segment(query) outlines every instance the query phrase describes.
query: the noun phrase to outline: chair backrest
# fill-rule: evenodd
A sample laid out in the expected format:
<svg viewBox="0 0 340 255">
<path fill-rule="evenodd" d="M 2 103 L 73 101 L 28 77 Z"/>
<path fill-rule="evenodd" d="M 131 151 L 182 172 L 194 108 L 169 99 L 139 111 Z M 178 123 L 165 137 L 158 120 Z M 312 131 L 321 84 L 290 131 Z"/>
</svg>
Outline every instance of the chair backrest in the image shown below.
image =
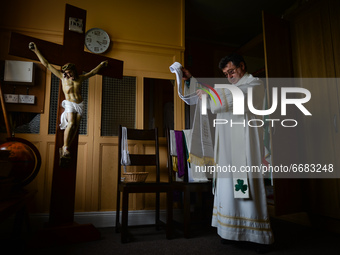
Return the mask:
<svg viewBox="0 0 340 255">
<path fill-rule="evenodd" d="M 154 154 L 129 154 L 131 163 L 130 166 L 156 166 L 156 182 L 160 182 L 160 175 L 159 152 L 158 128 L 148 130 L 136 129 L 127 128 L 127 140 L 132 140 L 151 141 L 155 147 Z M 121 161 L 122 151 L 121 153 L 122 141 L 122 127 L 120 124 L 119 128 L 118 143 L 118 183 L 122 182 L 121 181 L 121 170 L 122 166 Z"/>
</svg>

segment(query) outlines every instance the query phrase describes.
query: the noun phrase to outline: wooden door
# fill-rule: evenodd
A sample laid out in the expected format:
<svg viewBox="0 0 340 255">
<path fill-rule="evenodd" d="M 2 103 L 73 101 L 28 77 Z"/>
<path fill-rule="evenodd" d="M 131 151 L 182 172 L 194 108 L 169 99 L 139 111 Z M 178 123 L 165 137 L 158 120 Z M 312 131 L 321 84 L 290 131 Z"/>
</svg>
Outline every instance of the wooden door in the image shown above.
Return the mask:
<svg viewBox="0 0 340 255">
<path fill-rule="evenodd" d="M 263 32 L 265 60 L 267 83 L 267 89 L 268 95 L 272 95 L 272 87 L 278 87 L 279 92 L 281 87 L 287 86 L 289 84 L 283 84 L 274 78 L 286 78 L 293 77 L 293 71 L 291 55 L 291 48 L 289 22 L 270 15 L 263 12 Z M 273 166 L 286 166 L 298 162 L 299 158 L 298 151 L 298 139 L 297 128 L 286 128 L 278 124 L 271 128 L 272 154 L 272 162 Z M 298 212 L 302 210 L 301 199 L 301 184 L 299 179 L 290 179 L 276 178 L 274 173 L 274 188 L 275 210 L 276 215 Z M 271 115 L 271 119 L 297 119 L 295 109 L 291 109 L 285 117 L 281 116 L 281 111 L 278 104 L 278 109 Z M 270 102 L 270 97 L 268 97 Z"/>
</svg>

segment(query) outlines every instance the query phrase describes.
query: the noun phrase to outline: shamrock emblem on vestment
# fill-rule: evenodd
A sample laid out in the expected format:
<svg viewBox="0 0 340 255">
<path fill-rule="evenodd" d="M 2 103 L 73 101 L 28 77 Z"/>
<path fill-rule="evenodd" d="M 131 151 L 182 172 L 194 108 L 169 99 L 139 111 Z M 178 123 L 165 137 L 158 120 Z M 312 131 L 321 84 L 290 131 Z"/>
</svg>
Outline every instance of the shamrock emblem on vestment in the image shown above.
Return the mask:
<svg viewBox="0 0 340 255">
<path fill-rule="evenodd" d="M 247 191 L 247 185 L 244 184 L 244 180 L 238 179 L 237 180 L 237 184 L 235 186 L 235 190 L 237 191 L 241 190 L 240 191 L 245 194 L 245 191 Z"/>
</svg>

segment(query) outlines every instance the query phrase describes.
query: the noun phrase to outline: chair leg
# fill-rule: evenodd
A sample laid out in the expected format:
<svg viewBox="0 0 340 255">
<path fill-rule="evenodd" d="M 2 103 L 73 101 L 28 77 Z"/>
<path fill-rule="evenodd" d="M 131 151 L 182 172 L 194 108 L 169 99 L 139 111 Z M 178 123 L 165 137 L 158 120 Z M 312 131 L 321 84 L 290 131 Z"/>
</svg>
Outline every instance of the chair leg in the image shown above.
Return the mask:
<svg viewBox="0 0 340 255">
<path fill-rule="evenodd" d="M 166 228 L 166 237 L 167 239 L 171 239 L 172 237 L 173 227 L 172 229 L 173 221 L 173 192 L 170 188 L 170 191 L 167 192 L 167 211 Z"/>
<path fill-rule="evenodd" d="M 120 229 L 120 193 L 119 188 L 117 188 L 117 192 L 116 207 L 116 220 L 115 229 L 116 233 L 119 233 Z"/>
<path fill-rule="evenodd" d="M 184 236 L 185 238 L 189 238 L 190 236 L 191 217 L 190 212 L 190 199 L 191 193 L 189 190 L 185 190 L 184 193 Z"/>
<path fill-rule="evenodd" d="M 155 220 L 156 228 L 158 231 L 160 228 L 160 194 L 158 191 L 156 194 L 156 213 L 155 218 L 156 216 Z"/>
<path fill-rule="evenodd" d="M 203 211 L 204 205 L 203 193 L 200 191 L 198 192 L 196 192 L 196 203 L 199 207 L 198 214 L 199 212 L 201 222 L 205 221 L 204 220 L 204 215 Z M 198 204 L 199 203 L 201 204 Z"/>
<path fill-rule="evenodd" d="M 120 231 L 121 233 L 121 241 L 122 243 L 126 243 L 127 242 L 128 232 L 128 207 L 129 193 L 124 191 L 123 190 L 122 209 L 122 222 Z"/>
</svg>

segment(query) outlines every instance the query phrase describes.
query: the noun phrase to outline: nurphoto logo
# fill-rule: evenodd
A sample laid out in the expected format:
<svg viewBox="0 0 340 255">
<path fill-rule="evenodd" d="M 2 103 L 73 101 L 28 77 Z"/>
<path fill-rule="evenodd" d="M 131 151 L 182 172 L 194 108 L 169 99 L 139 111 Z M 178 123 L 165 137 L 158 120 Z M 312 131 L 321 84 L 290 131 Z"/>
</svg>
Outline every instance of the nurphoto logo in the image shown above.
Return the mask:
<svg viewBox="0 0 340 255">
<path fill-rule="evenodd" d="M 285 117 L 287 113 L 286 109 L 288 104 L 295 105 L 305 116 L 311 116 L 312 114 L 302 105 L 308 102 L 311 98 L 311 94 L 309 90 L 299 87 L 281 87 L 281 115 Z M 233 115 L 245 115 L 244 105 L 245 107 L 245 97 L 243 91 L 235 85 L 221 84 L 215 84 L 215 88 L 220 89 L 227 89 L 231 92 L 233 99 Z M 253 102 L 253 88 L 248 86 L 247 93 L 247 105 L 250 112 L 256 115 L 264 116 L 274 113 L 278 106 L 278 88 L 274 87 L 272 89 L 272 104 L 270 108 L 261 110 L 255 108 Z M 276 119 L 271 119 L 267 118 L 265 121 L 270 122 L 273 127 L 275 121 L 280 121 L 282 126 L 287 127 L 294 127 L 298 124 L 296 119 L 286 119 L 282 120 Z M 220 119 L 214 119 L 213 126 L 230 123 L 231 125 L 240 124 L 244 126 L 246 125 L 245 119 L 243 122 L 232 122 L 232 120 Z M 262 119 L 253 119 L 248 121 L 248 126 L 253 127 L 261 127 L 264 125 L 264 121 Z M 203 94 L 202 97 L 202 110 L 201 108 L 202 115 L 207 115 L 207 94 Z M 300 93 L 305 97 L 287 98 L 287 93 Z M 220 102 L 222 106 L 221 100 L 217 93 L 214 89 L 213 92 L 217 95 Z M 216 104 L 214 97 L 209 93 L 208 93 L 215 103 Z M 294 124 L 289 125 L 290 121 Z M 203 90 L 207 92 L 204 88 Z"/>
</svg>

